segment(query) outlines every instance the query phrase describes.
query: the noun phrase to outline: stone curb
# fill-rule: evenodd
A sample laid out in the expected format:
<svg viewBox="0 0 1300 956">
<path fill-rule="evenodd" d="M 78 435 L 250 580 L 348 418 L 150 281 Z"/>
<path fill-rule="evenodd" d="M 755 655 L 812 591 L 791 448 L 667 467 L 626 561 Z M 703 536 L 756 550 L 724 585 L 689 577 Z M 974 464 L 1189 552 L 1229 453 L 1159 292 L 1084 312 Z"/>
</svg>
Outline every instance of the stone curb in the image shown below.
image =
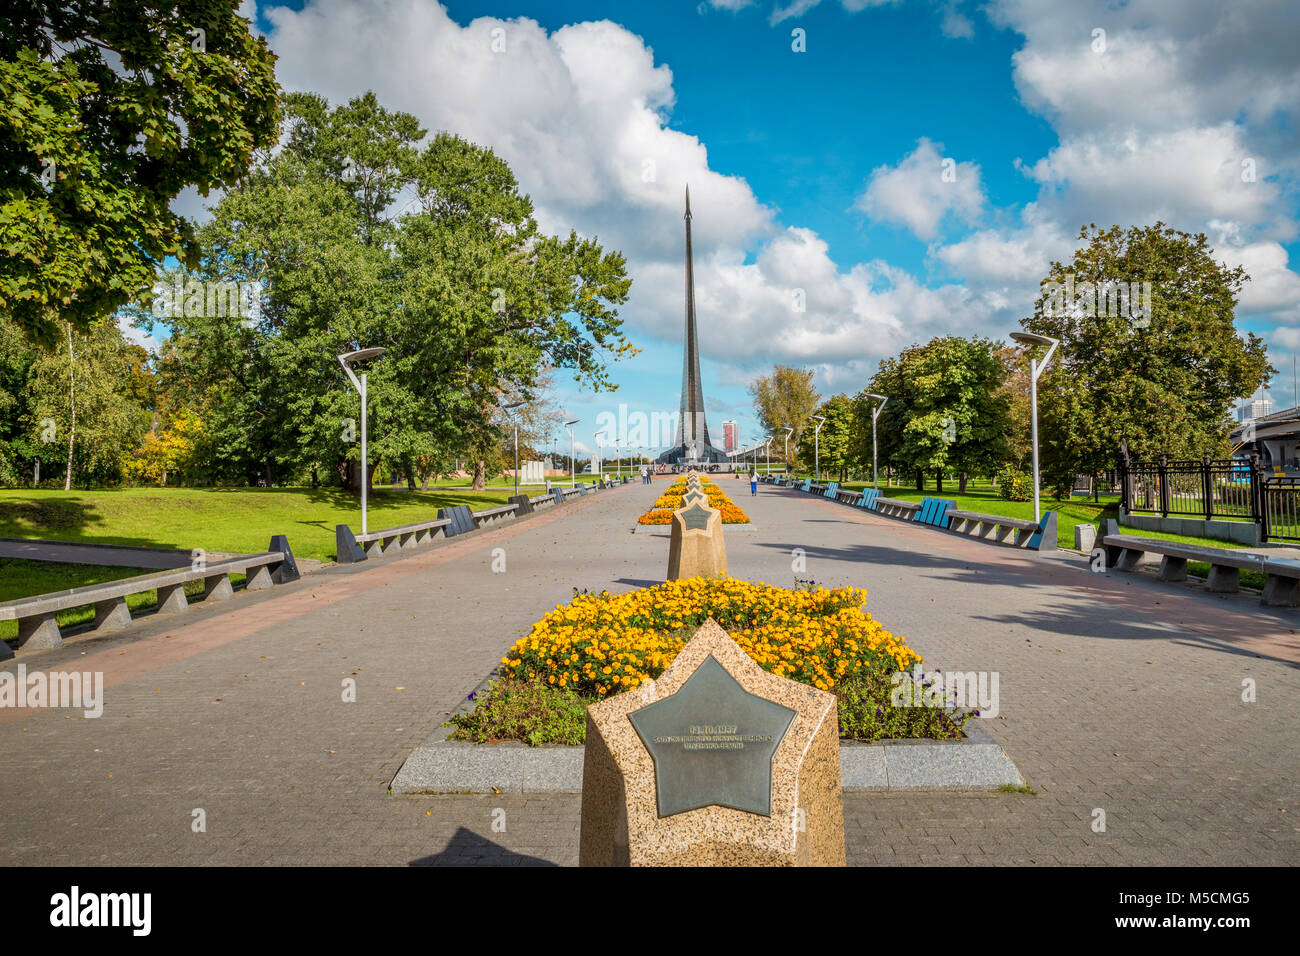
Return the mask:
<svg viewBox="0 0 1300 956">
<path fill-rule="evenodd" d="M 392 793 L 538 793 L 581 792 L 584 748 L 567 746 L 530 747 L 517 741 L 488 745 L 448 740 L 452 727 L 439 727 L 408 758 L 389 785 Z M 870 744 L 840 743 L 841 769 L 843 792 L 902 791 L 972 791 L 1024 785 L 1025 780 L 994 738 L 984 729 L 968 726 L 968 737 L 957 741 L 899 740 Z"/>
</svg>

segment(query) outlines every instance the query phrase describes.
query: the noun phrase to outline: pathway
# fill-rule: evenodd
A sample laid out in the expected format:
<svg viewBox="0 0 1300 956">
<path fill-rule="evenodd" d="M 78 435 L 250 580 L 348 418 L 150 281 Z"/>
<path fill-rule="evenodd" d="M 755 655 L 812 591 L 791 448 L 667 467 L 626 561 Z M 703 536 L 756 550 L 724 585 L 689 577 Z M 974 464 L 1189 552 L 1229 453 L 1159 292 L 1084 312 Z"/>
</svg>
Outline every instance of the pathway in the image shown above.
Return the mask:
<svg viewBox="0 0 1300 956">
<path fill-rule="evenodd" d="M 62 711 L 0 711 L 1 864 L 243 864 L 576 863 L 579 796 L 389 796 L 385 787 L 407 755 L 491 668 L 520 633 L 577 587 L 623 589 L 658 583 L 666 566 L 666 536 L 629 533 L 636 516 L 667 483 L 652 488 L 632 484 L 408 557 L 316 572 L 291 585 L 170 620 L 147 620 L 117 637 L 74 639 L 58 651 L 21 655 L 6 665 L 103 671 L 108 685 L 104 716 L 90 720 Z M 1000 677 L 1000 715 L 987 722 L 1037 793 L 847 795 L 845 802 L 850 863 L 1022 863 L 1225 864 L 1294 863 L 1300 855 L 1294 780 L 1300 754 L 1294 731 L 1300 711 L 1300 611 L 1262 611 L 1249 597 L 1219 597 L 1130 575 L 1094 575 L 1078 555 L 1039 556 L 913 526 L 789 491 L 764 488 L 757 499 L 724 477 L 724 486 L 753 516 L 758 532 L 727 537 L 733 575 L 789 586 L 796 547 L 803 550 L 807 578 L 868 588 L 868 610 L 933 664 L 949 669 L 996 671 Z M 1258 702 L 1241 702 L 1244 678 L 1256 681 Z M 358 702 L 343 703 L 342 683 L 357 680 Z M 506 573 L 491 572 L 494 548 L 505 549 Z M 192 833 L 193 810 L 206 811 L 206 833 Z M 1106 833 L 1091 830 L 1095 809 L 1106 810 Z"/>
</svg>

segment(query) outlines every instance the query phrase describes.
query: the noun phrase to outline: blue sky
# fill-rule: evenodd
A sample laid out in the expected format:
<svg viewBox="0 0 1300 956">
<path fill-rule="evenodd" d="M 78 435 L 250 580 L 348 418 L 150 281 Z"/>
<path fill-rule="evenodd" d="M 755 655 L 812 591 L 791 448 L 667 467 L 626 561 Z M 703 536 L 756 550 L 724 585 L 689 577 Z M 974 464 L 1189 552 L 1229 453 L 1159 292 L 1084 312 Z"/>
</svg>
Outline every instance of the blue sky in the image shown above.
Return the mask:
<svg viewBox="0 0 1300 956">
<path fill-rule="evenodd" d="M 1028 311 L 1048 260 L 1068 257 L 1080 224 L 1165 222 L 1212 237 L 1217 255 L 1255 275 L 1239 310 L 1239 325 L 1266 335 L 1290 397 L 1290 357 L 1300 344 L 1295 118 L 1300 89 L 1297 11 L 1277 3 L 1061 3 L 1056 0 L 994 0 L 988 3 L 797 0 L 787 6 L 755 0 L 644 4 L 515 0 L 312 0 L 245 7 L 280 58 L 277 71 L 285 88 L 318 90 L 336 101 L 372 88 L 384 103 L 497 150 L 511 165 L 547 229 L 593 235 L 627 254 L 634 282 L 623 316 L 641 355 L 614 368 L 619 392 L 595 397 L 563 385 L 557 394 L 588 448 L 599 415 L 676 410 L 681 377 L 682 185 L 691 182 L 704 383 L 715 439 L 725 417 L 738 419 L 742 438 L 757 434 L 745 385 L 777 362 L 814 367 L 822 394 L 858 390 L 883 356 L 947 333 L 1005 336 Z M 794 29 L 805 31 L 806 53 L 791 50 Z M 1255 182 L 1241 181 L 1243 158 L 1257 166 Z M 943 162 L 951 160 L 956 181 L 939 183 Z M 806 297 L 804 313 L 790 306 L 796 288 Z"/>
</svg>

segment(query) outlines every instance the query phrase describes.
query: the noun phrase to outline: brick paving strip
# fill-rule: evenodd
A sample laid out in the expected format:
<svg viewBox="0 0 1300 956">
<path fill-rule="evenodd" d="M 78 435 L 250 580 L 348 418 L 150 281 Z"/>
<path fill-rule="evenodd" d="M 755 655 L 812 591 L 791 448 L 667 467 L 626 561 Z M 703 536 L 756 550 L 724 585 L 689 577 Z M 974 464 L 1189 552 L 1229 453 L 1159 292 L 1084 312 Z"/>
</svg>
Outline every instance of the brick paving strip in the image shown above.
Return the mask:
<svg viewBox="0 0 1300 956">
<path fill-rule="evenodd" d="M 659 491 L 633 483 L 403 558 L 311 574 L 301 582 L 179 618 L 144 620 L 118 637 L 74 639 L 57 651 L 23 655 L 6 665 L 103 671 L 108 685 L 104 716 L 92 720 L 64 711 L 0 712 L 1 862 L 59 864 L 573 864 L 579 825 L 577 795 L 389 796 L 386 787 L 403 760 L 490 670 L 520 633 L 577 587 L 623 590 L 662 581 L 667 542 L 627 530 Z M 735 576 L 790 586 L 793 547 L 805 550 L 805 579 L 865 586 L 871 613 L 938 667 L 1000 673 L 1001 714 L 980 725 L 995 735 L 1037 793 L 848 794 L 845 801 L 850 863 L 882 863 L 1294 863 L 1300 856 L 1293 770 L 1300 762 L 1294 730 L 1300 711 L 1300 611 L 1261 610 L 1248 596 L 1225 598 L 1132 575 L 1092 575 L 1081 555 L 1038 556 L 917 527 L 793 492 L 766 489 L 743 502 L 761 531 L 728 539 L 729 563 Z M 341 702 L 341 680 L 357 680 L 357 703 Z M 493 548 L 504 548 L 508 572 L 492 574 Z M 1244 678 L 1256 680 L 1258 702 L 1241 702 Z M 206 812 L 206 833 L 191 831 L 196 808 Z M 1107 812 L 1107 832 L 1091 829 L 1098 808 Z"/>
</svg>

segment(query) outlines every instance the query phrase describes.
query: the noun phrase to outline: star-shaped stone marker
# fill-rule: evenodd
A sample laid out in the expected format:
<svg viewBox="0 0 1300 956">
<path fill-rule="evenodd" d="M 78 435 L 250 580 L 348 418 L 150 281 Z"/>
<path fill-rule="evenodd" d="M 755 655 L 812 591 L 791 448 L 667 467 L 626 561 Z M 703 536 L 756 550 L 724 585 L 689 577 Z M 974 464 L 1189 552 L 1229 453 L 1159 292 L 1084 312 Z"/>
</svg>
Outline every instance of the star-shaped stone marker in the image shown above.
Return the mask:
<svg viewBox="0 0 1300 956">
<path fill-rule="evenodd" d="M 629 719 L 654 761 L 658 814 L 660 818 L 714 805 L 771 817 L 772 761 L 795 716 L 795 711 L 746 691 L 712 654 L 708 655 L 675 694 L 628 714 Z"/>
<path fill-rule="evenodd" d="M 707 530 L 711 517 L 715 512 L 696 501 L 680 511 L 683 519 L 684 530 Z"/>
<path fill-rule="evenodd" d="M 684 504 L 688 504 L 694 501 L 701 501 L 707 503 L 708 499 L 704 492 L 694 491 L 688 491 L 683 497 Z"/>
</svg>

